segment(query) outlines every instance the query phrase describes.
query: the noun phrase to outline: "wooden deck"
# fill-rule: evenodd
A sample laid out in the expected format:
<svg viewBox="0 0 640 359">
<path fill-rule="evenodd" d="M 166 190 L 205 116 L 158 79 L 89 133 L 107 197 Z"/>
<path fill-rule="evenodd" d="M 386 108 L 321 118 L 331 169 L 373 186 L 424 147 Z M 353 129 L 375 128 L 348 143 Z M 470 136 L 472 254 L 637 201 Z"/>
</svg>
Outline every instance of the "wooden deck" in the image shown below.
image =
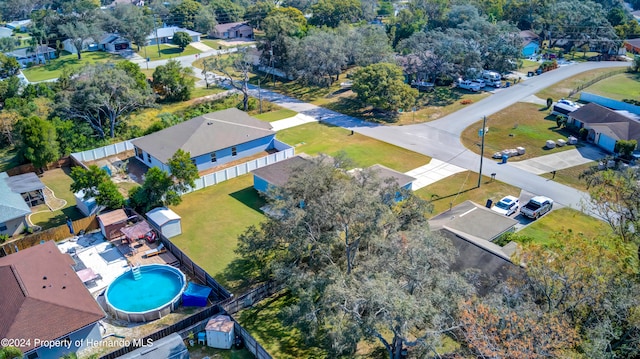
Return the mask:
<svg viewBox="0 0 640 359">
<path fill-rule="evenodd" d="M 162 253 L 147 258 L 145 252 L 151 249 L 155 249 L 160 243 L 159 240 L 151 244 L 144 240 L 140 240 L 130 244 L 124 244 L 119 240 L 113 242 L 115 244 L 130 264 L 136 265 L 159 264 L 168 264 L 177 267 L 181 266 L 176 257 L 170 252 L 168 250 Z"/>
</svg>

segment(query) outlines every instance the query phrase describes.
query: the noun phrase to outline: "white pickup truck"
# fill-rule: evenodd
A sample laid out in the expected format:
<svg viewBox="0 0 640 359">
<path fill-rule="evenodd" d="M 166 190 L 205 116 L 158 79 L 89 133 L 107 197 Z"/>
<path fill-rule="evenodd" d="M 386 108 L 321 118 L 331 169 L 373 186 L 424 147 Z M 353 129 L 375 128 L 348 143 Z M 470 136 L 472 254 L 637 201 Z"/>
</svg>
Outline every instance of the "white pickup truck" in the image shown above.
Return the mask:
<svg viewBox="0 0 640 359">
<path fill-rule="evenodd" d="M 473 82 L 469 80 L 458 80 L 457 85 L 457 87 L 475 92 L 479 92 L 481 88 L 479 84 L 475 82 Z"/>
<path fill-rule="evenodd" d="M 545 214 L 551 210 L 553 206 L 553 201 L 549 198 L 542 196 L 536 196 L 531 198 L 528 203 L 520 208 L 520 213 L 527 217 L 534 219 L 534 220 Z"/>
</svg>

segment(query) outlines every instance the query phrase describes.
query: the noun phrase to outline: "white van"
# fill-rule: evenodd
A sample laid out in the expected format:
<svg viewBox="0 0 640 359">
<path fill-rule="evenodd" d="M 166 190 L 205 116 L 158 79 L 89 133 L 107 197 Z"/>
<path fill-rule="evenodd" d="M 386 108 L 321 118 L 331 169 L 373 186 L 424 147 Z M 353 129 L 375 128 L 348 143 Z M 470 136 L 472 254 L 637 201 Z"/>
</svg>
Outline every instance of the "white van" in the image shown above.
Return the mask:
<svg viewBox="0 0 640 359">
<path fill-rule="evenodd" d="M 485 82 L 488 85 L 496 88 L 500 88 L 502 85 L 501 80 L 501 76 L 499 73 L 492 71 L 485 70 L 482 74 L 482 78 Z"/>
</svg>

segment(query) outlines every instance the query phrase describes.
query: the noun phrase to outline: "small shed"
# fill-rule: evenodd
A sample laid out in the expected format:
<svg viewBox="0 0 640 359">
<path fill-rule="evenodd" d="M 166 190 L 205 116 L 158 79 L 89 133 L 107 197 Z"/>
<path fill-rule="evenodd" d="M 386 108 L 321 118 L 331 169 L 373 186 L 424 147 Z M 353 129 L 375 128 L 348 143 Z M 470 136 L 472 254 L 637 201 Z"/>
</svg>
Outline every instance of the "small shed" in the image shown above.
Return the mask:
<svg viewBox="0 0 640 359">
<path fill-rule="evenodd" d="M 113 211 L 102 214 L 97 217 L 100 228 L 102 233 L 107 240 L 117 239 L 123 235 L 120 229 L 126 226 L 128 217 L 123 209 L 119 209 Z"/>
<path fill-rule="evenodd" d="M 206 307 L 208 297 L 212 290 L 210 287 L 199 285 L 190 281 L 187 288 L 182 295 L 182 306 L 189 306 Z"/>
<path fill-rule="evenodd" d="M 97 203 L 94 197 L 85 198 L 85 190 L 81 190 L 73 194 L 75 198 L 76 204 L 76 208 L 86 216 L 92 215 L 96 209 Z"/>
<path fill-rule="evenodd" d="M 209 320 L 205 328 L 207 339 L 207 346 L 220 349 L 231 349 L 234 339 L 234 322 L 228 315 L 218 315 Z"/>
<path fill-rule="evenodd" d="M 166 237 L 169 238 L 174 237 L 181 234 L 181 217 L 171 210 L 165 207 L 160 207 L 152 210 L 146 213 L 147 218 L 151 223 L 155 227 Z"/>
</svg>

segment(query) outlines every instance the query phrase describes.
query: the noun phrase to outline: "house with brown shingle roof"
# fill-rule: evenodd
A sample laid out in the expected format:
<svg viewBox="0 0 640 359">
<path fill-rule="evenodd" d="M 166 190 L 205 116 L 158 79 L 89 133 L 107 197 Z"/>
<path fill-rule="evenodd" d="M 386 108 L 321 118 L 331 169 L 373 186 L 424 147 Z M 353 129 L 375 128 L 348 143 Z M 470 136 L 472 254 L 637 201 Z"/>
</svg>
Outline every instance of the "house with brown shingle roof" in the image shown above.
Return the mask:
<svg viewBox="0 0 640 359">
<path fill-rule="evenodd" d="M 568 124 L 580 128 L 585 128 L 589 131 L 587 136 L 587 140 L 612 153 L 614 152 L 615 145 L 618 140 L 633 140 L 640 141 L 640 122 L 634 119 L 630 118 L 610 109 L 594 103 L 590 103 L 568 114 Z"/>
<path fill-rule="evenodd" d="M 105 317 L 105 313 L 73 270 L 74 260 L 68 255 L 60 252 L 54 241 L 48 241 L 42 244 L 0 258 L 0 338 L 19 338 L 24 340 L 18 342 L 16 346 L 25 354 L 25 358 L 46 358 L 57 359 L 66 354 L 81 350 L 92 342 L 100 341 L 101 335 L 98 322 Z"/>
<path fill-rule="evenodd" d="M 275 140 L 275 133 L 269 123 L 261 121 L 236 108 L 232 108 L 196 117 L 165 129 L 131 141 L 135 149 L 136 157 L 148 167 L 157 167 L 169 173 L 168 161 L 178 149 L 190 153 L 192 161 L 200 171 L 219 166 L 264 152 L 265 154 L 289 148 L 289 146 Z"/>
</svg>

